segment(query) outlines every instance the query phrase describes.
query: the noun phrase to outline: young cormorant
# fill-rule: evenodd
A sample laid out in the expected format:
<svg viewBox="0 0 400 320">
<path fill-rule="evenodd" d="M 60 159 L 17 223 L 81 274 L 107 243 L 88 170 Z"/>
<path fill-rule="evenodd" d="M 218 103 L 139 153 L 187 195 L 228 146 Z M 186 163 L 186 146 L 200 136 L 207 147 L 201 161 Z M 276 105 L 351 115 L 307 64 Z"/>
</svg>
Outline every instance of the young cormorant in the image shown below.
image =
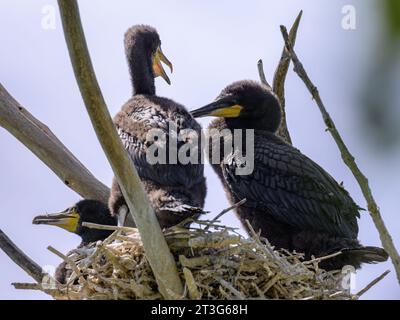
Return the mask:
<svg viewBox="0 0 400 320">
<path fill-rule="evenodd" d="M 261 235 L 269 240 L 271 244 L 277 247 L 304 253 L 307 258 L 324 256 L 341 250 L 342 254 L 334 258 L 322 261 L 320 265 L 327 270 L 338 269 L 346 265 L 352 265 L 357 268 L 363 263 L 384 262 L 388 257 L 386 252 L 381 248 L 361 246 L 357 239 L 358 229 L 359 208 L 344 188 L 340 185 L 322 168 L 295 148 L 285 142 L 275 134 L 281 119 L 281 114 L 278 99 L 270 89 L 254 81 L 238 81 L 225 88 L 214 102 L 191 112 L 194 117 L 213 116 L 219 117 L 210 124 L 209 129 L 217 129 L 210 137 L 224 129 L 231 131 L 235 129 L 254 129 L 254 171 L 248 175 L 236 175 L 236 169 L 243 164 L 236 156 L 234 147 L 232 153 L 220 156 L 220 163 L 212 166 L 221 180 L 231 202 L 235 203 L 246 197 L 246 203 L 237 209 L 237 214 L 244 226 L 248 230 L 245 220 L 248 220 L 254 230 L 261 231 Z M 210 142 L 209 158 L 215 150 Z M 213 141 L 222 142 L 218 136 Z"/>
<path fill-rule="evenodd" d="M 139 25 L 129 28 L 125 35 L 125 51 L 130 71 L 133 88 L 133 96 L 122 107 L 121 111 L 115 116 L 114 121 L 120 137 L 131 158 L 135 165 L 162 228 L 174 225 L 189 217 L 195 218 L 202 212 L 206 191 L 205 179 L 203 174 L 204 168 L 202 164 L 184 163 L 169 161 L 171 152 L 177 152 L 169 148 L 168 141 L 175 138 L 169 134 L 169 123 L 173 123 L 176 128 L 175 133 L 177 137 L 187 129 L 192 129 L 200 135 L 201 127 L 185 108 L 185 107 L 169 99 L 156 96 L 155 92 L 154 77 L 161 76 L 167 83 L 171 83 L 161 64 L 162 61 L 172 69 L 172 65 L 161 51 L 161 42 L 157 31 L 149 26 Z M 146 155 L 153 143 L 147 135 L 153 128 L 165 135 L 167 160 L 167 164 L 158 163 L 154 164 L 147 162 Z M 118 216 L 120 224 L 132 225 L 132 221 L 127 220 L 130 216 L 121 191 L 114 178 L 109 201 L 109 207 L 112 214 Z M 178 141 L 177 150 L 186 142 L 192 141 L 189 134 L 184 141 Z"/>
<path fill-rule="evenodd" d="M 59 213 L 42 215 L 36 216 L 33 220 L 32 224 L 41 224 L 57 226 L 80 236 L 82 241 L 78 248 L 85 246 L 93 242 L 106 239 L 113 231 L 105 230 L 93 229 L 82 226 L 82 222 L 88 222 L 105 225 L 117 225 L 116 218 L 111 216 L 108 207 L 104 204 L 98 201 L 92 200 L 82 200 L 73 206 Z M 66 269 L 66 263 L 62 262 L 57 268 L 55 273 L 55 277 L 57 281 L 64 284 L 67 276 L 69 276 L 70 269 Z"/>
</svg>

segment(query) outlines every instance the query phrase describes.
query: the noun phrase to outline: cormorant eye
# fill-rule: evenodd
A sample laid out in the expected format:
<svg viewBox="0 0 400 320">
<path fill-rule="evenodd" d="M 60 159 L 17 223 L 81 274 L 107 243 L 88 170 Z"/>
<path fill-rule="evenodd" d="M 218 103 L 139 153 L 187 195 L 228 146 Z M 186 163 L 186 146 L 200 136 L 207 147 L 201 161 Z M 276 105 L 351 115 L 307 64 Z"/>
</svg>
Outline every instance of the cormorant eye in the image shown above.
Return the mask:
<svg viewBox="0 0 400 320">
<path fill-rule="evenodd" d="M 235 105 L 236 103 L 237 105 L 239 100 L 236 95 L 230 94 L 227 95 L 222 98 L 227 100 L 224 101 L 229 101 L 229 104 Z"/>
</svg>

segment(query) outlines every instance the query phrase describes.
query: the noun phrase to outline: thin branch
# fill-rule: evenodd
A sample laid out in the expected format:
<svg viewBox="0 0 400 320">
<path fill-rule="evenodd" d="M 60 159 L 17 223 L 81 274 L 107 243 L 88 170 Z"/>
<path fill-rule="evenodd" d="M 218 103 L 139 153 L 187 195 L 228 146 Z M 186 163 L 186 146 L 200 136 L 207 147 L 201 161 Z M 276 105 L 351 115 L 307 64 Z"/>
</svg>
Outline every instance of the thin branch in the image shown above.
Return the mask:
<svg viewBox="0 0 400 320">
<path fill-rule="evenodd" d="M 391 235 L 386 227 L 377 204 L 372 194 L 367 178 L 361 171 L 355 161 L 355 159 L 345 144 L 332 119 L 327 111 L 316 86 L 311 81 L 302 64 L 299 60 L 290 42 L 287 30 L 284 26 L 281 26 L 281 31 L 287 48 L 294 65 L 294 70 L 303 81 L 310 92 L 314 100 L 318 106 L 328 130 L 334 139 L 340 151 L 343 161 L 352 172 L 360 187 L 368 205 L 368 210 L 379 233 L 382 244 L 384 248 L 391 258 L 399 281 L 400 283 L 400 257 L 394 245 Z"/>
<path fill-rule="evenodd" d="M 375 285 L 388 275 L 390 272 L 390 270 L 386 270 L 386 271 L 372 281 L 365 287 L 357 293 L 356 292 L 355 298 L 358 298 L 364 294 L 369 290 Z"/>
<path fill-rule="evenodd" d="M 234 209 L 235 209 L 240 206 L 244 204 L 247 200 L 247 199 L 243 198 L 245 199 L 243 199 L 231 206 L 223 210 L 216 216 L 211 220 L 209 225 L 207 225 L 207 227 L 203 230 L 208 230 L 212 225 L 213 223 L 217 222 L 219 218 L 223 216 L 225 214 Z"/>
<path fill-rule="evenodd" d="M 234 299 L 241 300 L 245 300 L 245 298 L 241 292 L 233 287 L 231 284 L 222 278 L 220 277 L 214 277 L 221 285 L 227 289 L 234 295 Z"/>
<path fill-rule="evenodd" d="M 263 66 L 263 62 L 261 58 L 257 63 L 258 72 L 259 72 L 260 81 L 265 85 L 272 90 L 272 88 L 270 84 L 268 82 L 266 78 Z"/>
<path fill-rule="evenodd" d="M 136 228 L 121 226 L 103 225 L 94 223 L 86 222 L 82 222 L 82 226 L 93 229 L 102 230 L 117 231 L 115 230 L 128 232 L 137 230 L 137 228 Z"/>
<path fill-rule="evenodd" d="M 278 129 L 277 134 L 290 144 L 292 144 L 291 138 L 288 129 L 286 119 L 285 93 L 285 89 L 284 89 L 286 77 L 289 67 L 290 61 L 290 57 L 285 46 L 284 45 L 279 63 L 275 72 L 273 82 L 273 90 L 277 95 L 280 101 L 281 106 L 282 110 L 282 118 L 280 127 Z M 289 38 L 293 46 L 294 46 L 296 40 L 297 32 L 299 26 L 303 11 L 300 11 L 289 33 Z"/>
<path fill-rule="evenodd" d="M 279 63 L 277 67 L 274 75 L 273 84 L 273 90 L 278 96 L 283 107 L 285 106 L 284 86 L 286 78 L 290 63 L 290 55 L 284 45 Z M 303 11 L 300 11 L 294 23 L 290 30 L 289 35 L 289 39 L 293 46 L 294 47 L 297 35 L 297 31 L 300 23 Z"/>
<path fill-rule="evenodd" d="M 305 265 L 309 264 L 318 263 L 322 261 L 330 259 L 337 256 L 341 255 L 343 253 L 340 251 L 336 252 L 335 253 L 320 257 L 311 259 L 304 262 Z"/>
<path fill-rule="evenodd" d="M 11 283 L 12 287 L 13 285 L 15 289 L 22 290 L 43 290 L 43 289 L 40 284 L 34 283 Z"/>
<path fill-rule="evenodd" d="M 80 282 L 84 282 L 84 278 L 83 278 L 81 273 L 79 269 L 75 263 L 67 256 L 63 254 L 52 246 L 48 246 L 47 249 L 51 252 L 59 257 L 70 266 L 75 273 L 77 277 L 82 281 Z"/>
<path fill-rule="evenodd" d="M 109 189 L 92 175 L 83 165 L 62 143 L 50 130 L 50 129 L 33 116 L 24 108 L 8 93 L 4 87 L 0 84 L 0 126 L 6 129 L 36 155 L 42 161 L 70 188 L 75 191 L 83 197 L 89 199 L 94 199 L 107 202 L 109 193 Z"/>
<path fill-rule="evenodd" d="M 157 219 L 144 190 L 137 172 L 132 162 L 124 148 L 115 128 L 100 89 L 92 66 L 80 18 L 78 5 L 76 0 L 58 0 L 64 33 L 76 79 L 93 126 L 104 151 L 110 163 L 137 227 L 140 233 L 147 258 L 151 266 L 161 293 L 165 298 L 174 299 L 182 296 L 183 288 L 174 259 L 163 235 Z"/>
<path fill-rule="evenodd" d="M 47 274 L 43 272 L 41 267 L 25 254 L 22 250 L 18 248 L 6 234 L 0 229 L 0 247 L 5 253 L 8 257 L 28 274 L 35 280 L 39 283 L 41 283 L 43 279 Z"/>
</svg>

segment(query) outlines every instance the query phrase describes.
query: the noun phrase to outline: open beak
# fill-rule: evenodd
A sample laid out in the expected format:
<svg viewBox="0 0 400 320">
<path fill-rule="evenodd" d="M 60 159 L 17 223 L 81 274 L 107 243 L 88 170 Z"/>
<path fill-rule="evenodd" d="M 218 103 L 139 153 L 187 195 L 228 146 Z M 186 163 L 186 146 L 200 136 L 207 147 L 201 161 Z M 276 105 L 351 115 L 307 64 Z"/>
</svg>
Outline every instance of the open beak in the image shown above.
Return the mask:
<svg viewBox="0 0 400 320">
<path fill-rule="evenodd" d="M 34 218 L 32 222 L 34 224 L 41 224 L 57 226 L 66 230 L 70 232 L 76 232 L 78 225 L 79 219 L 79 215 L 74 207 L 65 210 L 65 211 L 58 213 L 42 215 L 39 215 Z"/>
<path fill-rule="evenodd" d="M 240 113 L 243 107 L 236 103 L 235 99 L 232 97 L 224 97 L 217 100 L 205 106 L 192 111 L 191 110 L 191 114 L 196 118 L 200 117 L 211 116 L 227 118 L 232 118 L 239 117 Z"/>
<path fill-rule="evenodd" d="M 161 76 L 168 84 L 172 84 L 164 69 L 161 63 L 162 62 L 167 65 L 170 69 L 171 73 L 173 72 L 173 68 L 172 64 L 168 59 L 163 53 L 160 46 L 159 46 L 156 51 L 153 58 L 153 70 L 155 77 Z"/>
</svg>

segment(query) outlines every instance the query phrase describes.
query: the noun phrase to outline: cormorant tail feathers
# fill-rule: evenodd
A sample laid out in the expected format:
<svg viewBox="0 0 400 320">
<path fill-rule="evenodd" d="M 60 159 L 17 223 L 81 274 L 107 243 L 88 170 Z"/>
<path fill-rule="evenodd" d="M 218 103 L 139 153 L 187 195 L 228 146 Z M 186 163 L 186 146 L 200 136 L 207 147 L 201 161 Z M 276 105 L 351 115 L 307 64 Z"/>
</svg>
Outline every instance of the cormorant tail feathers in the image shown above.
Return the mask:
<svg viewBox="0 0 400 320">
<path fill-rule="evenodd" d="M 367 263 L 371 264 L 385 261 L 389 258 L 387 253 L 383 248 L 371 246 L 364 246 L 366 247 L 362 247 L 353 249 L 343 249 L 341 254 L 351 256 L 351 259 L 358 262 L 358 264 Z"/>
</svg>

